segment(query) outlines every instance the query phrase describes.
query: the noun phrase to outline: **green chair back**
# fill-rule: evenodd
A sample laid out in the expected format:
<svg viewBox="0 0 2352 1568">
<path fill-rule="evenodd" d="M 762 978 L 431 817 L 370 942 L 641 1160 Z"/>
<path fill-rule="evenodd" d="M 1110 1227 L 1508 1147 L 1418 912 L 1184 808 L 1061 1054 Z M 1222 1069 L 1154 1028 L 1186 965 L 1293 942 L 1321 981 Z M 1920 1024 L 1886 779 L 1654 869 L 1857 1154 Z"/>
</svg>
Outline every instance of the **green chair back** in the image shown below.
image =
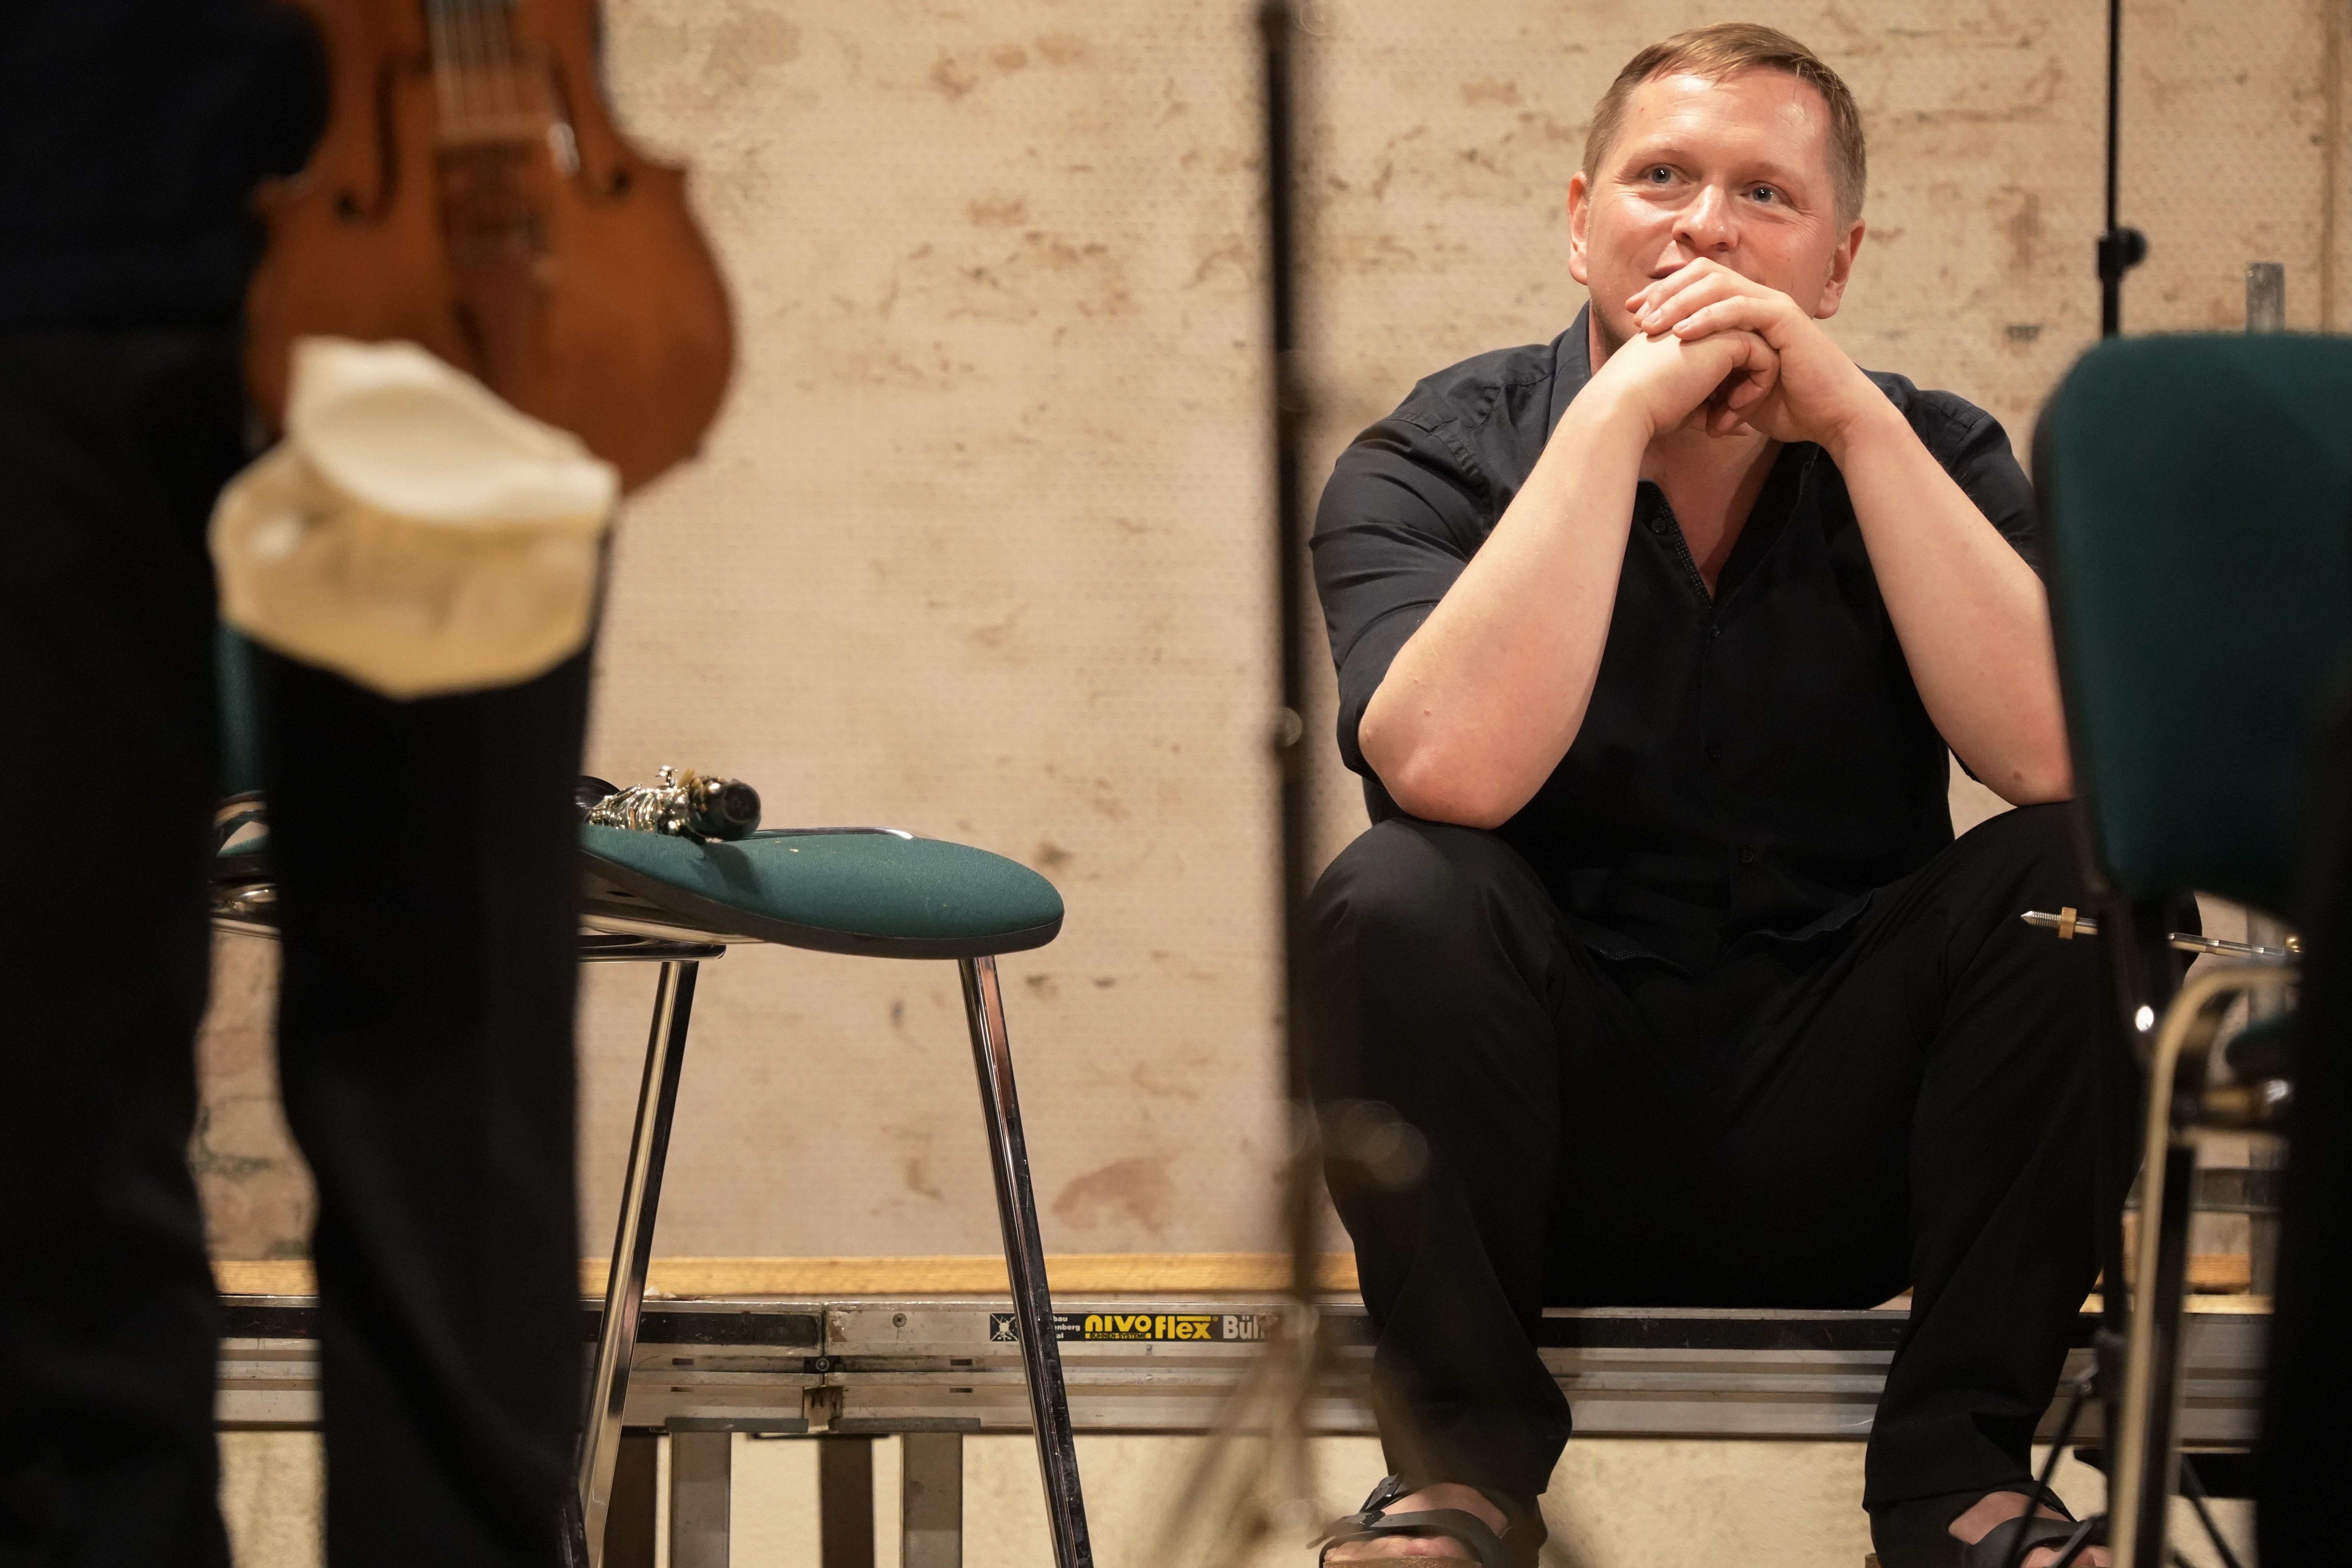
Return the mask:
<svg viewBox="0 0 2352 1568">
<path fill-rule="evenodd" d="M 2107 341 L 2079 360 L 2043 412 L 2035 440 L 2035 481 L 2047 535 L 2060 666 L 2077 781 L 2098 868 L 2116 895 L 2135 903 L 2202 889 L 2277 914 L 2290 908 L 2294 878 L 2291 848 L 2305 738 L 2316 700 L 2352 650 L 2352 340 L 2297 336 L 2184 335 Z"/>
</svg>

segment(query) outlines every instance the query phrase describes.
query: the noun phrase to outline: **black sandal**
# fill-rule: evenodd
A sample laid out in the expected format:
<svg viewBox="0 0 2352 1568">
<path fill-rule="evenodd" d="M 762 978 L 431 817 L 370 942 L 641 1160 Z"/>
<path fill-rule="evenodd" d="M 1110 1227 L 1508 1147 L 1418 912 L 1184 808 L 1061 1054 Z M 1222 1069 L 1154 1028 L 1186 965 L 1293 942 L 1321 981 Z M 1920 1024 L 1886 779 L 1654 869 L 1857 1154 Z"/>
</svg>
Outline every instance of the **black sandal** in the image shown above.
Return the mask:
<svg viewBox="0 0 2352 1568">
<path fill-rule="evenodd" d="M 1534 1568 L 1537 1550 L 1546 1532 L 1528 1521 L 1540 1518 L 1532 1505 L 1477 1489 L 1504 1511 L 1509 1522 L 1500 1536 L 1476 1516 L 1464 1510 L 1439 1510 L 1395 1514 L 1386 1512 L 1391 1504 L 1420 1489 L 1391 1474 L 1378 1484 L 1359 1511 L 1333 1521 L 1321 1538 L 1318 1568 L 1333 1545 L 1394 1538 L 1447 1538 L 1468 1547 L 1478 1568 Z M 1459 1559 L 1418 1558 L 1400 1561 L 1433 1564 Z"/>
<path fill-rule="evenodd" d="M 2059 1498 L 2030 1483 L 1932 1496 L 1870 1510 L 1873 1547 L 1881 1568 L 2017 1568 L 2028 1552 L 2044 1546 L 2067 1547 L 2083 1534 L 2084 1545 L 2104 1544 L 2104 1532 L 2075 1521 Z M 1985 1497 L 2000 1491 L 2015 1491 L 2037 1500 L 2022 1514 L 1996 1525 L 1976 1542 L 1968 1544 L 1948 1533 L 1951 1521 Z M 2040 1516 L 2033 1510 L 2046 1504 L 2064 1517 L 2054 1519 Z"/>
</svg>

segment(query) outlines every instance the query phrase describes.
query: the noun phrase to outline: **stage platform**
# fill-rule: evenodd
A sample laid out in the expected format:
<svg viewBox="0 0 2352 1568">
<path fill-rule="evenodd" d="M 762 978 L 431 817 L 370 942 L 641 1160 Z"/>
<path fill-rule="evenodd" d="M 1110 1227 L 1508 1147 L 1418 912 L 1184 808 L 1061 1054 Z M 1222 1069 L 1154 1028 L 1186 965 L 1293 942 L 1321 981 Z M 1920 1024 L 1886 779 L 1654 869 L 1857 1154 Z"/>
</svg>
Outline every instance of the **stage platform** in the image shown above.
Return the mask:
<svg viewBox="0 0 2352 1568">
<path fill-rule="evenodd" d="M 681 1432 L 886 1434 L 1025 1432 L 1028 1416 L 1008 1301 L 979 1295 L 671 1298 L 647 1301 L 625 1417 L 628 1426 Z M 1906 1316 L 1901 1310 L 1819 1311 L 1601 1309 L 1547 1312 L 1542 1352 L 1586 1436 L 1816 1440 L 1864 1438 Z M 1265 1340 L 1277 1330 L 1283 1301 L 1270 1291 L 1243 1294 L 1069 1296 L 1055 1302 L 1073 1415 L 1078 1431 L 1182 1435 L 1208 1430 Z M 218 1420 L 225 1428 L 305 1428 L 319 1421 L 315 1297 L 229 1294 L 220 1352 Z M 2188 1330 L 2184 1440 L 2192 1447 L 2233 1447 L 2250 1443 L 2255 1429 L 2268 1303 L 2242 1296 L 2193 1297 Z M 1311 1414 L 1317 1429 L 1336 1436 L 1373 1430 L 1363 1395 L 1371 1342 L 1360 1304 L 1336 1298 L 1324 1311 L 1333 1371 Z M 597 1303 L 582 1310 L 583 1356 L 594 1332 Z M 2078 1426 L 2077 1440 L 2097 1441 L 2095 1405 Z M 2076 1349 L 2068 1374 L 2087 1370 L 2089 1350 Z M 2077 1343 L 2087 1348 L 2095 1320 L 2084 1315 Z"/>
</svg>

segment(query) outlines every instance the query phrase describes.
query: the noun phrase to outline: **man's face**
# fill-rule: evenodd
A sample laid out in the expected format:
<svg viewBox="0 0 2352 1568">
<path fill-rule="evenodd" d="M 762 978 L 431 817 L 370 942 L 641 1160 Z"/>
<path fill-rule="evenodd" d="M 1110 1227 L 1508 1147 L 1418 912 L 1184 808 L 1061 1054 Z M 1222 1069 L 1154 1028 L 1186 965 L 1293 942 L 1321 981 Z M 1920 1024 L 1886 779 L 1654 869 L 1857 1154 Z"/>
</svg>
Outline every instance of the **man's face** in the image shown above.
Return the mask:
<svg viewBox="0 0 2352 1568">
<path fill-rule="evenodd" d="M 1633 90 L 1620 131 L 1590 176 L 1580 170 L 1570 184 L 1570 270 L 1591 292 L 1593 321 L 1606 353 L 1626 341 L 1635 330 L 1623 301 L 1649 283 L 1704 257 L 1789 296 L 1819 319 L 1836 311 L 1864 226 L 1859 219 L 1841 223 L 1832 167 L 1828 108 L 1815 88 L 1785 72 L 1759 68 L 1717 81 L 1684 74 L 1654 78 Z"/>
</svg>

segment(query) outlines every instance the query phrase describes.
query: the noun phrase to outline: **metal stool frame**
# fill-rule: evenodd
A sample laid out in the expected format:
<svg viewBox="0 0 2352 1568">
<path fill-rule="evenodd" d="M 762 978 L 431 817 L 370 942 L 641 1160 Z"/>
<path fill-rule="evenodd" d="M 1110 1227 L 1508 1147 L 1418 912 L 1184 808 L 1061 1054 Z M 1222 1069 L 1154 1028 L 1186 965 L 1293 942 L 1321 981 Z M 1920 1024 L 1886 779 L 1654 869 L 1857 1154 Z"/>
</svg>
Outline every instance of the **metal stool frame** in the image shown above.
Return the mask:
<svg viewBox="0 0 2352 1568">
<path fill-rule="evenodd" d="M 592 899 L 581 941 L 582 962 L 652 962 L 660 963 L 645 1064 L 593 1368 L 586 1391 L 567 1550 L 588 1568 L 600 1568 L 663 1178 L 700 964 L 751 939 L 647 919 L 641 910 L 600 914 Z M 1092 1553 L 995 958 L 979 953 L 957 961 L 988 1135 L 992 1172 L 1056 1568 L 1093 1568 Z M 215 885 L 212 917 L 216 929 L 276 939 L 275 889 L 265 880 Z M 226 827 L 259 806 L 258 796 L 244 794 L 223 805 L 216 819 Z M 893 829 L 844 828 L 812 832 L 900 833 Z"/>
<path fill-rule="evenodd" d="M 994 955 L 957 960 L 989 1140 L 991 1163 L 1056 1568 L 1091 1568 L 1092 1558 L 1069 1412 Z M 661 966 L 582 1437 L 578 1471 L 579 1507 L 590 1568 L 602 1563 L 603 1526 L 610 1505 L 633 1355 L 652 1253 L 653 1237 L 699 963 L 724 952 L 715 943 L 677 943 L 682 952 L 618 952 L 595 957 L 659 959 Z"/>
</svg>

